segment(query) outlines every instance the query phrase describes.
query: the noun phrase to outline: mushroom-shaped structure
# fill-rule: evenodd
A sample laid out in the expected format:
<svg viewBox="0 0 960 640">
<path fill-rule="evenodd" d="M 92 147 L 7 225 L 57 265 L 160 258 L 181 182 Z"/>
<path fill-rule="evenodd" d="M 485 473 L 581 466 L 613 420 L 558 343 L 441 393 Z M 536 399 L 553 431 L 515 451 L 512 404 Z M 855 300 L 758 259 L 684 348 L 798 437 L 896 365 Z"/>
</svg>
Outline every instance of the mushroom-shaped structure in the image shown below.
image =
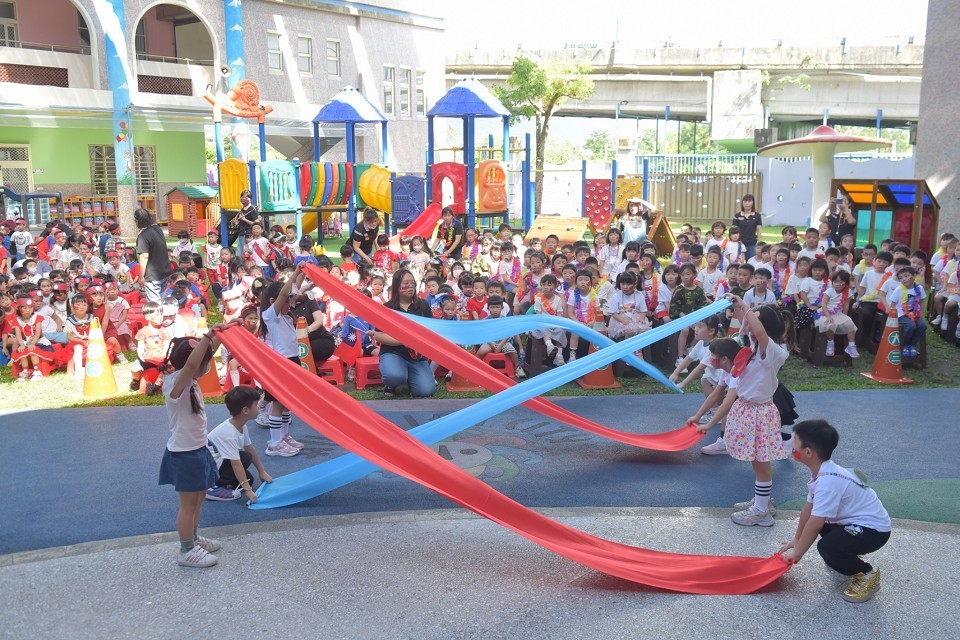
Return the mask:
<svg viewBox="0 0 960 640">
<path fill-rule="evenodd" d="M 348 86 L 342 89 L 325 105 L 321 109 L 313 120 L 314 130 L 314 158 L 318 163 L 320 158 L 320 137 L 319 132 L 321 123 L 341 123 L 345 125 L 345 135 L 347 162 L 352 164 L 356 162 L 355 127 L 356 123 L 379 123 L 381 128 L 381 161 L 386 164 L 388 151 L 387 120 L 380 110 L 370 102 L 355 88 Z M 351 191 L 348 201 L 348 212 L 349 228 L 352 233 L 355 223 L 355 196 Z M 354 184 L 358 183 L 355 176 Z"/>
<path fill-rule="evenodd" d="M 829 126 L 824 125 L 816 128 L 809 134 L 799 138 L 777 142 L 763 147 L 756 152 L 759 157 L 787 158 L 812 157 L 813 167 L 813 194 L 811 202 L 811 224 L 816 222 L 814 217 L 818 208 L 828 203 L 831 196 L 829 192 L 831 183 L 835 175 L 834 154 L 844 152 L 861 151 L 891 146 L 892 142 L 888 140 L 841 134 Z"/>
</svg>

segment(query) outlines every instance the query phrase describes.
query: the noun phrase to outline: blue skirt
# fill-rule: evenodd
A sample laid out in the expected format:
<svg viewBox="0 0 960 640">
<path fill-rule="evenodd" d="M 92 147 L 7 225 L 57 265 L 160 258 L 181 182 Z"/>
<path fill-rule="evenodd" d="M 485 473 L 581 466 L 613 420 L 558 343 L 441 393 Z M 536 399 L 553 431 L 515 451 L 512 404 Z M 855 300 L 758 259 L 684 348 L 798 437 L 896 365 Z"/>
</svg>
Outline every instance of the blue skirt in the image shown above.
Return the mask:
<svg viewBox="0 0 960 640">
<path fill-rule="evenodd" d="M 172 484 L 178 492 L 190 492 L 205 491 L 214 486 L 219 476 L 215 462 L 209 449 L 205 446 L 192 451 L 175 452 L 165 449 L 160 469 L 159 480 L 159 485 Z"/>
</svg>

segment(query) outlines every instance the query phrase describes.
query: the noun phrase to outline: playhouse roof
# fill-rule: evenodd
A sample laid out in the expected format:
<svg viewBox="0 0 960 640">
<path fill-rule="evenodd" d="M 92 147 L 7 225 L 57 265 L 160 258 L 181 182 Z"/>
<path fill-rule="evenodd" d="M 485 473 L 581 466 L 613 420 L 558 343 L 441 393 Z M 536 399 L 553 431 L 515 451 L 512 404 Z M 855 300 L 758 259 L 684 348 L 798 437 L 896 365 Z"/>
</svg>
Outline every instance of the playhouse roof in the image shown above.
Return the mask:
<svg viewBox="0 0 960 640">
<path fill-rule="evenodd" d="M 169 190 L 165 195 L 168 195 L 176 191 L 180 192 L 190 199 L 212 199 L 216 197 L 218 193 L 218 189 L 215 187 L 203 186 L 178 186 Z"/>
<path fill-rule="evenodd" d="M 483 117 L 508 117 L 510 113 L 488 88 L 475 78 L 464 78 L 448 91 L 444 96 L 440 98 L 428 112 L 427 116 L 454 117 L 472 116 Z"/>
<path fill-rule="evenodd" d="M 379 109 L 366 99 L 357 89 L 348 86 L 340 90 L 327 104 L 322 107 L 312 122 L 317 123 L 341 123 L 386 122 L 386 118 Z"/>
</svg>

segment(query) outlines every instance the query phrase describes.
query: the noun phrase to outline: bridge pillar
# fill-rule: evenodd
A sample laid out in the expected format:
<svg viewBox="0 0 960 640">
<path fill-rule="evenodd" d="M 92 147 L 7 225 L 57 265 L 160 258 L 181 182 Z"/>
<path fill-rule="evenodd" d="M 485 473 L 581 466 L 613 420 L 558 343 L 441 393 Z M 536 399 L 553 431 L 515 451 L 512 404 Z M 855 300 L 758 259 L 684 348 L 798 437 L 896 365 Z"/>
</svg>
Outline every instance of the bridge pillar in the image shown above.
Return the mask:
<svg viewBox="0 0 960 640">
<path fill-rule="evenodd" d="M 711 127 L 711 139 L 723 145 L 733 152 L 750 152 L 754 150 L 754 130 L 764 126 L 764 110 L 762 102 L 762 72 L 756 69 L 719 71 L 713 74 L 711 105 L 712 122 Z"/>
</svg>

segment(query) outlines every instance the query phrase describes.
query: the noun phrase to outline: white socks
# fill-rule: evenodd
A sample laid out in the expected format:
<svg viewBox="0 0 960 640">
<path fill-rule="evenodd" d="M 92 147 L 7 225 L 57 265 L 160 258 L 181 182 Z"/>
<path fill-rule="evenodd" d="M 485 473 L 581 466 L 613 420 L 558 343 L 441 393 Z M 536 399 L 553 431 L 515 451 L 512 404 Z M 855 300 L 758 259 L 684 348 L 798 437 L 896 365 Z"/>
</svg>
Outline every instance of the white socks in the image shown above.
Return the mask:
<svg viewBox="0 0 960 640">
<path fill-rule="evenodd" d="M 772 481 L 768 482 L 763 482 L 757 481 L 755 484 L 755 505 L 757 510 L 765 512 L 769 509 L 769 502 L 773 484 Z"/>
</svg>

